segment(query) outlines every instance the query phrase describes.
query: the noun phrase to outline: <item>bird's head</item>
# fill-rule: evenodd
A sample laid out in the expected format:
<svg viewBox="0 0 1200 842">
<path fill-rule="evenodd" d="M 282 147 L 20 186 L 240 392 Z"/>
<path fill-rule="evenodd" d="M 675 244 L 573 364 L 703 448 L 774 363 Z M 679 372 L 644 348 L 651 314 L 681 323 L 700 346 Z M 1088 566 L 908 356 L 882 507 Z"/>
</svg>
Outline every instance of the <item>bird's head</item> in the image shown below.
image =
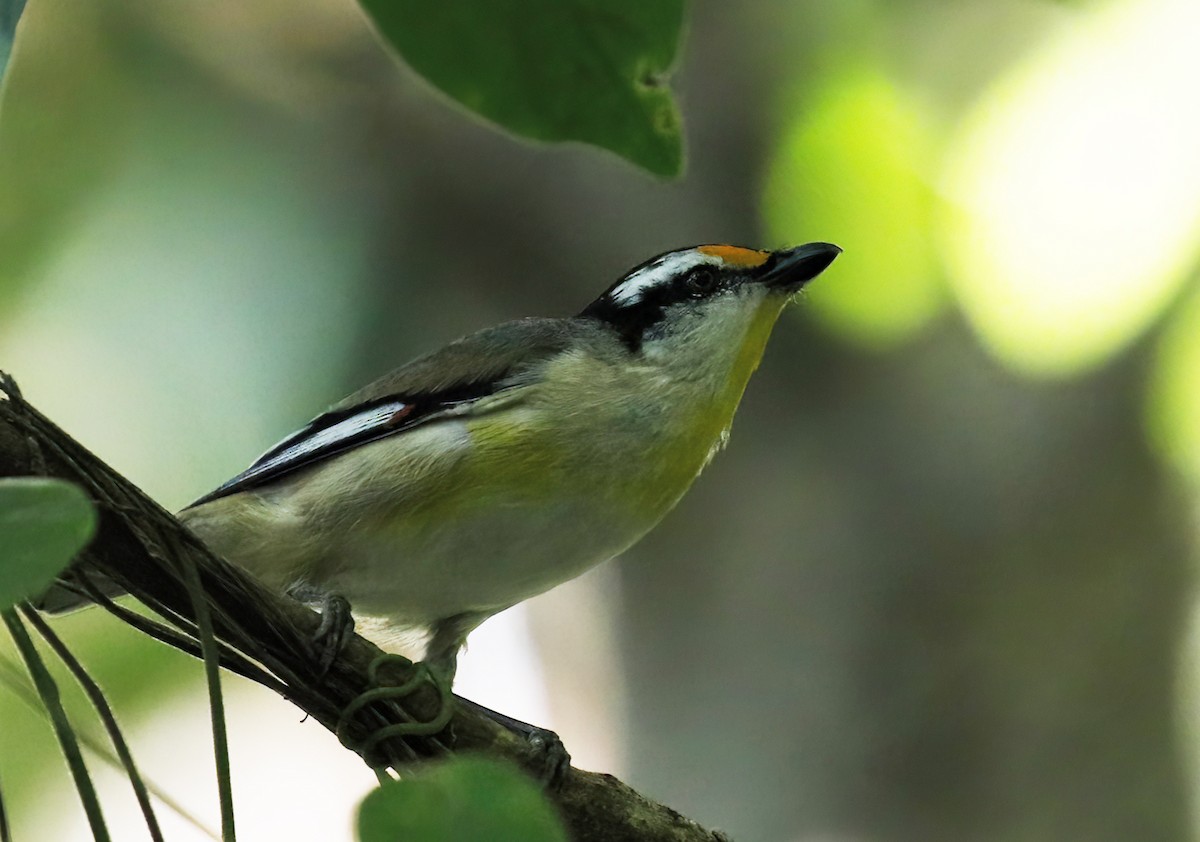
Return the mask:
<svg viewBox="0 0 1200 842">
<path fill-rule="evenodd" d="M 584 310 L 580 316 L 598 319 L 614 329 L 630 351 L 652 357 L 674 356 L 683 362 L 699 355 L 740 348 L 748 341 L 761 347 L 783 306 L 832 262 L 842 249 L 832 244 L 818 242 L 773 252 L 726 245 L 702 245 L 664 253 L 631 270 Z"/>
</svg>

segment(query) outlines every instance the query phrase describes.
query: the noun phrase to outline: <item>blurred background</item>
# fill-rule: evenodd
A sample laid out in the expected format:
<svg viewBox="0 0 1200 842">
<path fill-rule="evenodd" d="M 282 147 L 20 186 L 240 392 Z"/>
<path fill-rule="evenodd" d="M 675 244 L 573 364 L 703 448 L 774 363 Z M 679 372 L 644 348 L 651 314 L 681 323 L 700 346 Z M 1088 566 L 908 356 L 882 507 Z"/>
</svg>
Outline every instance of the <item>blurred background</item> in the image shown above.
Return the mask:
<svg viewBox="0 0 1200 842">
<path fill-rule="evenodd" d="M 592 147 L 526 145 L 479 123 L 388 56 L 351 0 L 179 3 L 160 0 L 30 0 L 7 77 L 0 132 L 0 363 L 43 411 L 167 506 L 180 507 L 241 469 L 266 447 L 363 382 L 460 334 L 520 315 L 574 313 L 628 268 L 666 249 L 711 241 L 770 247 L 828 239 L 847 251 L 782 320 L 739 414 L 730 445 L 663 525 L 621 559 L 492 620 L 473 635 L 457 689 L 480 702 L 558 731 L 580 766 L 607 772 L 742 842 L 886 842 L 892 840 L 1183 840 L 1200 838 L 1193 802 L 1200 779 L 1200 635 L 1194 601 L 1200 483 L 1200 10 L 1194 0 L 1016 0 L 693 3 L 674 85 L 685 117 L 688 165 L 682 180 L 664 183 Z M 349 839 L 354 806 L 375 778 L 329 734 L 265 690 L 227 676 L 238 829 L 244 839 Z M 200 665 L 87 610 L 57 625 L 109 692 L 146 774 L 211 828 L 218 820 Z M 86 824 L 47 726 L 9 694 L 0 692 L 0 775 L 18 839 L 87 839 Z M 146 833 L 120 776 L 100 774 L 110 821 L 122 841 Z M 170 840 L 206 839 L 204 832 L 162 809 Z"/>
</svg>

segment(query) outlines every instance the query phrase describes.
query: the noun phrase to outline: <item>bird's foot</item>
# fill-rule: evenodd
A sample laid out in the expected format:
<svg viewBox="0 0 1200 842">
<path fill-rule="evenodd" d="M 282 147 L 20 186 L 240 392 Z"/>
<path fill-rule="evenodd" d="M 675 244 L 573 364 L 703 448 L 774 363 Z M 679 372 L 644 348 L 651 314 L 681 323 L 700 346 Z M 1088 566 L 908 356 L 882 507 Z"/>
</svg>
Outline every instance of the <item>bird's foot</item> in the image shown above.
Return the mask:
<svg viewBox="0 0 1200 842">
<path fill-rule="evenodd" d="M 321 621 L 313 636 L 314 643 L 320 651 L 319 670 L 319 677 L 324 678 L 335 660 L 347 643 L 354 636 L 355 624 L 349 601 L 340 595 L 330 594 L 321 603 Z"/>
<path fill-rule="evenodd" d="M 328 673 L 334 661 L 354 634 L 355 623 L 348 600 L 340 595 L 317 590 L 307 585 L 295 585 L 287 591 L 290 596 L 318 610 L 321 616 L 320 622 L 311 639 L 318 661 L 317 680 L 322 680 Z"/>
<path fill-rule="evenodd" d="M 510 731 L 524 738 L 533 751 L 536 776 L 545 788 L 555 790 L 561 785 L 564 775 L 570 767 L 570 755 L 559 737 L 555 732 L 526 723 L 485 707 L 462 697 L 456 697 L 459 704 L 488 718 Z"/>
</svg>

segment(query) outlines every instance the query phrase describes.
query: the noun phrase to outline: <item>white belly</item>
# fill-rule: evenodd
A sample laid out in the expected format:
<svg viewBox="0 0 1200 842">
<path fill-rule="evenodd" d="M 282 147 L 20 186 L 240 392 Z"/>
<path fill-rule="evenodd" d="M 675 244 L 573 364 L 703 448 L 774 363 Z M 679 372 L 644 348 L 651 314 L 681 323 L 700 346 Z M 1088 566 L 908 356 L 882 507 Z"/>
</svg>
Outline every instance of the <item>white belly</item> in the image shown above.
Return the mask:
<svg viewBox="0 0 1200 842">
<path fill-rule="evenodd" d="M 425 625 L 440 619 L 468 612 L 492 613 L 551 588 L 620 553 L 638 539 L 652 524 L 632 524 L 628 519 L 602 513 L 592 501 L 564 501 L 481 509 L 436 524 L 400 520 L 385 532 L 364 536 L 347 546 L 343 561 L 321 585 L 346 597 L 357 610 L 369 615 L 390 616 L 405 625 Z"/>
</svg>

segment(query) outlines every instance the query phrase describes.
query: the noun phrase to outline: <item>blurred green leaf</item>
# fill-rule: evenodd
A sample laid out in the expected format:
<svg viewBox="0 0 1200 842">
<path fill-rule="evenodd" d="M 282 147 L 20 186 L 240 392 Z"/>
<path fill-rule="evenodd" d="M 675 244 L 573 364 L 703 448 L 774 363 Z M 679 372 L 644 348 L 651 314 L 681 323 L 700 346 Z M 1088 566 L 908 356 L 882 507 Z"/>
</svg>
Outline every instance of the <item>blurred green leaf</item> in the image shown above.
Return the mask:
<svg viewBox="0 0 1200 842">
<path fill-rule="evenodd" d="M 847 248 L 839 262 L 837 284 L 814 284 L 807 300 L 812 310 L 839 331 L 868 345 L 883 346 L 902 340 L 926 324 L 946 303 L 931 237 L 934 199 L 927 175 L 933 155 L 933 132 L 921 109 L 893 82 L 874 68 L 859 67 L 834 76 L 789 111 L 770 166 L 764 198 L 764 215 L 772 238 L 780 244 L 829 239 Z"/>
<path fill-rule="evenodd" d="M 363 842 L 396 842 L 401 839 L 416 842 L 566 842 L 566 836 L 553 810 L 533 782 L 513 768 L 491 761 L 474 758 L 465 758 L 446 762 L 427 773 L 383 786 L 369 794 L 361 804 L 357 824 L 359 839 Z"/>
<path fill-rule="evenodd" d="M 98 21 L 102 13 L 98 3 L 70 4 L 70 11 L 53 3 L 34 3 L 21 16 L 20 32 L 0 90 L 0 323 L 13 312 L 26 290 L 36 281 L 36 266 L 95 192 L 121 152 L 127 149 L 122 130 L 129 94 L 116 79 L 110 55 L 106 54 Z"/>
<path fill-rule="evenodd" d="M 682 0 L 456 0 L 363 0 L 362 4 L 382 34 L 411 67 L 459 103 L 517 134 L 540 141 L 580 141 L 603 147 L 660 176 L 676 176 L 682 168 L 681 118 L 664 79 L 675 59 L 685 9 Z"/>
<path fill-rule="evenodd" d="M 43 590 L 87 543 L 94 533 L 96 525 L 95 509 L 82 490 L 69 482 L 45 478 L 0 478 L 0 608 L 6 608 Z"/>
<path fill-rule="evenodd" d="M 1148 395 L 1148 426 L 1151 440 L 1162 457 L 1193 480 L 1200 481 L 1200 293 L 1195 293 L 1171 318 L 1159 341 L 1156 363 Z"/>
<path fill-rule="evenodd" d="M 0 0 L 0 79 L 2 81 L 10 54 L 17 24 L 25 5 L 25 0 Z"/>
</svg>

